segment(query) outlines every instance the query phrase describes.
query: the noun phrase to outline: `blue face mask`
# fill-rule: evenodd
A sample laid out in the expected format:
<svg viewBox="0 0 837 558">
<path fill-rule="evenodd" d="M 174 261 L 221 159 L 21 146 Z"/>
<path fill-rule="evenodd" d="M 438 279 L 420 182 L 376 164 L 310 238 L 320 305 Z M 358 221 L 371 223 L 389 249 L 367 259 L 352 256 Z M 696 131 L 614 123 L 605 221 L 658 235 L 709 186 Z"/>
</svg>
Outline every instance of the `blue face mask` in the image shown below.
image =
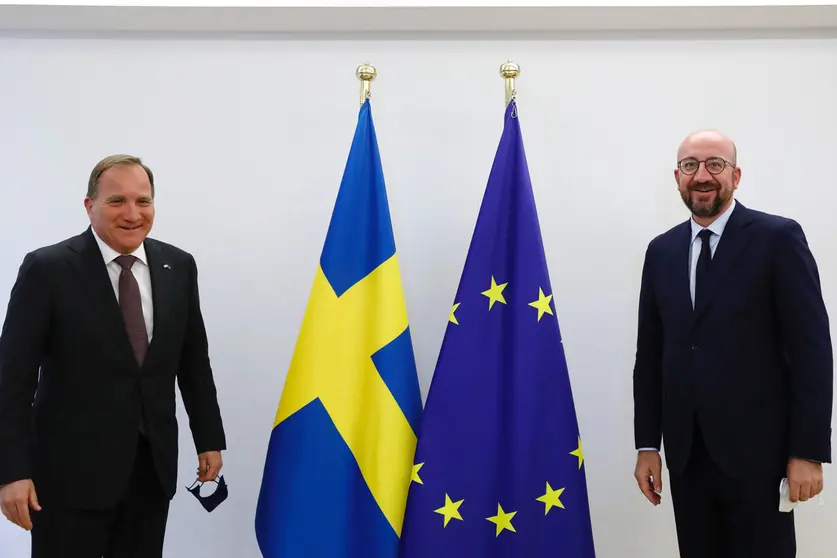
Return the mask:
<svg viewBox="0 0 837 558">
<path fill-rule="evenodd" d="M 211 495 L 203 496 L 199 492 L 204 483 L 196 480 L 187 490 L 195 496 L 207 512 L 211 512 L 227 498 L 228 494 L 228 488 L 223 476 L 219 476 L 215 481 L 218 485 L 216 489 Z"/>
</svg>

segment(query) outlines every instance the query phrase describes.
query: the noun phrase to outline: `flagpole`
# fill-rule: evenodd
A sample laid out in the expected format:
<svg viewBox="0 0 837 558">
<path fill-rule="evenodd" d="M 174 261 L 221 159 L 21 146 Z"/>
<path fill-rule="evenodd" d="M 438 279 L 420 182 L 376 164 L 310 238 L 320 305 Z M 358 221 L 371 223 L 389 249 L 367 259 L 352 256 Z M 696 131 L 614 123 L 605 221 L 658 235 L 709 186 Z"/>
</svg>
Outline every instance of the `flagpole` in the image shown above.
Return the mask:
<svg viewBox="0 0 837 558">
<path fill-rule="evenodd" d="M 360 102 L 361 106 L 371 95 L 371 81 L 375 79 L 377 73 L 376 69 L 367 62 L 357 68 L 356 73 L 357 77 L 361 81 Z"/>
<path fill-rule="evenodd" d="M 505 105 L 507 106 L 516 95 L 515 84 L 515 78 L 519 76 L 520 72 L 520 66 L 509 59 L 509 60 L 500 67 L 500 75 L 504 78 L 505 84 Z"/>
</svg>

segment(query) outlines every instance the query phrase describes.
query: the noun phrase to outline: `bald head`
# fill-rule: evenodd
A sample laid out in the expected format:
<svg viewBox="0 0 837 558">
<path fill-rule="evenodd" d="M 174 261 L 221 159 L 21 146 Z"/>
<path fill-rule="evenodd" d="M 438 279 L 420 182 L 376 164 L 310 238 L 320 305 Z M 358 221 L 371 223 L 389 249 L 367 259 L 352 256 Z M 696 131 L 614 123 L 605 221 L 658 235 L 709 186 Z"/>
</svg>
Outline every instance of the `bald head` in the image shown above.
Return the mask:
<svg viewBox="0 0 837 558">
<path fill-rule="evenodd" d="M 723 157 L 733 164 L 737 165 L 737 149 L 734 142 L 727 136 L 719 131 L 711 129 L 704 129 L 690 133 L 681 143 L 678 149 L 677 156 L 677 160 L 680 161 L 685 157 L 692 156 L 692 152 L 697 151 L 709 151 L 714 152 L 719 156 Z"/>
</svg>

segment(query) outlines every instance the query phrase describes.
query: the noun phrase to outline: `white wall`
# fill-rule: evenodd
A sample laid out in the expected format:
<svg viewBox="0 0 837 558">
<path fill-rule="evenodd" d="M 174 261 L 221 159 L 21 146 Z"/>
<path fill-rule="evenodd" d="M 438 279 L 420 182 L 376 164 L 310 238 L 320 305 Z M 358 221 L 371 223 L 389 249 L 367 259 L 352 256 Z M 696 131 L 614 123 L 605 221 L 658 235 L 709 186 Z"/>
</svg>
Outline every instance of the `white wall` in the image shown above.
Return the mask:
<svg viewBox="0 0 837 558">
<path fill-rule="evenodd" d="M 358 88 L 353 69 L 367 60 L 378 67 L 373 108 L 385 170 L 423 391 L 427 389 L 502 124 L 503 88 L 497 69 L 510 56 L 524 68 L 518 86 L 521 119 L 580 420 L 599 557 L 670 558 L 678 553 L 667 485 L 662 507 L 650 507 L 633 482 L 631 374 L 635 339 L 635 311 L 642 258 L 648 240 L 687 216 L 671 178 L 677 144 L 686 133 L 698 127 L 719 127 L 737 140 L 743 176 L 738 198 L 747 205 L 797 218 L 804 226 L 821 269 L 827 303 L 837 317 L 837 235 L 833 222 L 837 110 L 837 39 L 594 40 L 295 40 L 79 39 L 0 37 L 0 294 L 2 313 L 20 261 L 26 251 L 79 232 L 87 225 L 82 203 L 88 171 L 105 153 L 128 152 L 143 156 L 158 176 L 157 223 L 152 234 L 193 252 L 199 262 L 203 304 L 230 447 L 224 457 L 231 498 L 209 516 L 183 488 L 173 501 L 166 545 L 167 556 L 257 557 L 253 519 L 266 445 L 356 120 Z M 799 556 L 810 558 L 834 556 L 837 507 L 832 466 L 826 467 L 826 507 L 808 504 L 797 513 Z M 4 522 L 0 524 L 0 557 L 28 557 L 28 534 Z M 180 486 L 192 483 L 196 463 L 182 410 Z"/>
</svg>

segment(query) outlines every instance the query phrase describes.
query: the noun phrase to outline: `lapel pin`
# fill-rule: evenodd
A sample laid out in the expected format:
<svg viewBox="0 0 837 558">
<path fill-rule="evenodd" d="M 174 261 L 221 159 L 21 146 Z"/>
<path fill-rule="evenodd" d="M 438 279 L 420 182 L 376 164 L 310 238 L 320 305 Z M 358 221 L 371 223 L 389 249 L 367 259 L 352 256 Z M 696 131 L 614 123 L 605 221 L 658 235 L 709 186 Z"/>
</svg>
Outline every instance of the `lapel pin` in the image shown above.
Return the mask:
<svg viewBox="0 0 837 558">
<path fill-rule="evenodd" d="M 163 264 L 163 268 L 166 269 L 171 269 L 170 265 L 168 264 Z"/>
</svg>

